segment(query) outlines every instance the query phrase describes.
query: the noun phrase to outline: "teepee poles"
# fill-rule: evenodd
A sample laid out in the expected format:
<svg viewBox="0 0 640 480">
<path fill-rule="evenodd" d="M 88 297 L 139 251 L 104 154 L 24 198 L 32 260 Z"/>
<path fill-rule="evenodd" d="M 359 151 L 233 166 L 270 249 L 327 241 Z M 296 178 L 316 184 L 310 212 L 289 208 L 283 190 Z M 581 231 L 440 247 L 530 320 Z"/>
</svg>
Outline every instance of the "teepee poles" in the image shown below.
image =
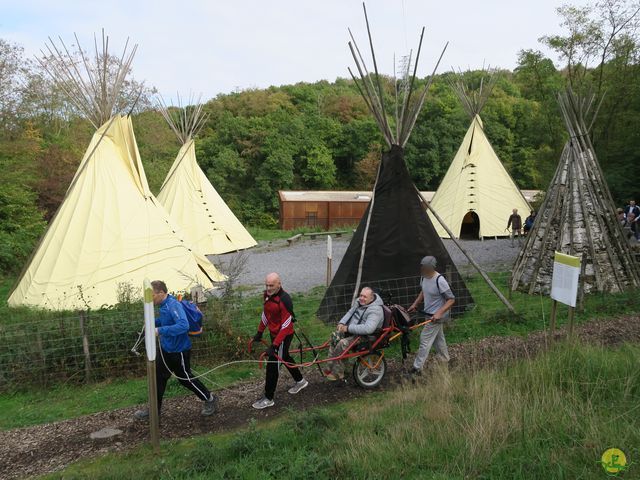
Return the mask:
<svg viewBox="0 0 640 480">
<path fill-rule="evenodd" d="M 459 75 L 458 78 L 449 82 L 451 87 L 457 95 L 465 110 L 471 119 L 480 114 L 487 102 L 496 84 L 498 77 L 495 70 L 488 69 L 483 72 L 479 87 L 475 90 L 470 90 L 463 80 L 462 75 Z M 487 82 L 484 81 L 484 73 L 487 77 Z"/>
<path fill-rule="evenodd" d="M 581 292 L 620 292 L 631 286 L 640 286 L 640 269 L 631 253 L 630 246 L 620 225 L 614 217 L 615 206 L 589 137 L 600 104 L 592 93 L 582 97 L 569 88 L 558 96 L 558 102 L 569 136 L 558 165 L 537 219 L 514 266 L 510 289 L 522 288 L 531 293 L 548 290 L 551 282 L 552 258 L 554 250 L 580 256 L 584 267 Z"/>
<path fill-rule="evenodd" d="M 412 74 L 408 75 L 411 67 L 411 54 L 407 66 L 407 73 L 403 79 L 405 83 L 409 82 L 408 87 L 404 88 L 398 97 L 397 81 L 395 87 L 396 102 L 395 115 L 396 128 L 392 130 L 389 125 L 384 98 L 383 77 L 379 72 L 366 7 L 363 2 L 363 7 L 373 68 L 373 72 L 370 72 L 359 47 L 350 29 L 349 30 L 350 40 L 348 45 L 358 73 L 359 80 L 350 67 L 348 70 L 358 90 L 379 127 L 388 146 L 397 145 L 402 147 L 406 145 L 433 80 L 438 67 L 447 48 L 448 41 L 445 45 L 431 74 L 417 99 L 413 95 L 415 80 L 422 47 L 425 28 L 422 28 Z M 396 105 L 400 102 L 400 108 Z"/>
<path fill-rule="evenodd" d="M 202 110 L 204 105 L 201 101 L 201 97 L 196 98 L 190 97 L 184 106 L 181 98 L 178 94 L 177 99 L 177 106 L 167 105 L 164 101 L 162 97 L 158 96 L 158 109 L 174 133 L 183 145 L 196 136 L 210 116 Z"/>
<path fill-rule="evenodd" d="M 63 91 L 75 106 L 93 125 L 97 129 L 111 118 L 117 112 L 122 91 L 125 81 L 131 70 L 131 66 L 138 46 L 134 45 L 129 51 L 129 39 L 127 39 L 121 55 L 119 59 L 112 58 L 109 53 L 109 38 L 102 29 L 102 41 L 99 49 L 97 37 L 94 34 L 94 52 L 93 59 L 88 58 L 81 46 L 78 37 L 74 34 L 80 62 L 59 36 L 59 46 L 49 37 L 46 46 L 47 53 L 41 50 L 42 58 L 36 57 L 39 63 L 52 79 Z"/>
<path fill-rule="evenodd" d="M 204 112 L 200 96 L 196 99 L 189 97 L 187 104 L 183 106 L 180 96 L 178 94 L 176 107 L 167 105 L 161 96 L 158 96 L 158 109 L 182 145 L 184 145 L 194 138 L 205 124 L 209 117 L 208 113 Z M 163 182 L 160 191 L 164 188 L 168 181 L 172 178 L 187 153 L 186 149 L 179 160 L 174 163 L 170 172 Z"/>
</svg>

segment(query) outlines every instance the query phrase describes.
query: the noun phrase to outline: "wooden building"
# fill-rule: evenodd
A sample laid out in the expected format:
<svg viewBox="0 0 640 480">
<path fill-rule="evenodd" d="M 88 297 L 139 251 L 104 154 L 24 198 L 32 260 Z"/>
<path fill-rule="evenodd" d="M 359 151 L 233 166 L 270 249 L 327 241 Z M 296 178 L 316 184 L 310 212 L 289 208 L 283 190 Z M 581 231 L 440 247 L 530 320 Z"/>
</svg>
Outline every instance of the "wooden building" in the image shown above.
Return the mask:
<svg viewBox="0 0 640 480">
<path fill-rule="evenodd" d="M 280 215 L 280 229 L 289 230 L 301 227 L 319 227 L 327 230 L 355 225 L 359 222 L 371 199 L 371 192 L 341 191 L 279 191 Z"/>
<path fill-rule="evenodd" d="M 279 193 L 279 225 L 282 230 L 290 230 L 302 227 L 321 228 L 327 230 L 356 226 L 363 215 L 371 199 L 371 191 L 281 191 Z M 531 202 L 539 190 L 521 190 L 528 202 Z M 427 202 L 431 201 L 435 192 L 431 191 L 420 192 Z"/>
</svg>

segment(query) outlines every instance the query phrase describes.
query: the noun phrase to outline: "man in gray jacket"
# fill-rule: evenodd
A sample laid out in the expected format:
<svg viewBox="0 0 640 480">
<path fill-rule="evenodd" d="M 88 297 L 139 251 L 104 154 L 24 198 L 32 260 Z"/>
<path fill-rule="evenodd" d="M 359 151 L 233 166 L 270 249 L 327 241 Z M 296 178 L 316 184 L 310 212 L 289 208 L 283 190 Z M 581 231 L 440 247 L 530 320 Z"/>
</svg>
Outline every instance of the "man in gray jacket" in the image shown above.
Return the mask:
<svg viewBox="0 0 640 480">
<path fill-rule="evenodd" d="M 371 335 L 377 330 L 382 327 L 384 320 L 383 301 L 370 287 L 364 287 L 360 293 L 359 297 L 352 307 L 342 318 L 338 324 L 337 331 L 332 334 L 331 345 L 329 351 L 329 358 L 336 357 L 343 353 L 354 341 L 359 341 L 359 337 Z M 332 361 L 327 363 L 328 369 L 324 372 L 327 379 L 333 381 L 344 378 L 344 368 L 346 361 Z"/>
</svg>

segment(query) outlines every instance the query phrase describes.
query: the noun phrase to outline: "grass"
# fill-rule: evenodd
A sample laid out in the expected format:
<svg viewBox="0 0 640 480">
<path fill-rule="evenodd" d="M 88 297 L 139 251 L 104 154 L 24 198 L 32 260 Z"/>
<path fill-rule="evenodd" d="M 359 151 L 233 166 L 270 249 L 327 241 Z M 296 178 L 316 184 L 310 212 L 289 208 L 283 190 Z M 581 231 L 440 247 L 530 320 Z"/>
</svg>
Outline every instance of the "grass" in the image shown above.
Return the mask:
<svg viewBox="0 0 640 480">
<path fill-rule="evenodd" d="M 640 456 L 640 419 L 637 400 L 640 393 L 640 346 L 628 345 L 616 350 L 575 344 L 564 344 L 534 360 L 520 361 L 505 369 L 450 375 L 446 371 L 438 370 L 422 385 L 372 395 L 349 402 L 304 412 L 293 412 L 282 418 L 235 432 L 164 443 L 159 458 L 145 446 L 124 454 L 112 454 L 78 463 L 47 477 L 51 479 L 111 479 L 124 478 L 193 479 L 328 478 L 485 479 L 601 479 L 607 477 L 598 461 L 604 450 L 610 447 L 621 448 L 632 462 Z M 624 478 L 636 478 L 640 466 L 633 463 Z"/>
<path fill-rule="evenodd" d="M 276 240 L 283 240 L 298 234 L 321 232 L 327 231 L 327 229 L 323 227 L 302 227 L 291 230 L 270 229 L 259 227 L 248 227 L 247 229 L 256 241 L 261 241 L 270 242 Z M 331 231 L 352 231 L 356 226 L 346 226 L 344 227 L 336 227 L 329 230 Z"/>
<path fill-rule="evenodd" d="M 525 335 L 533 331 L 543 330 L 549 327 L 549 317 L 552 301 L 549 296 L 535 295 L 534 296 L 519 292 L 513 292 L 508 296 L 519 316 L 514 317 L 499 300 L 484 281 L 477 275 L 472 275 L 464 280 L 475 301 L 475 307 L 456 318 L 447 328 L 447 340 L 453 343 L 483 338 L 488 336 Z M 631 290 L 626 292 L 614 294 L 599 294 L 585 295 L 584 310 L 575 310 L 575 324 L 598 318 L 608 318 L 628 314 L 637 314 L 640 310 L 640 298 L 637 291 Z M 508 295 L 508 273 L 493 273 L 489 275 L 504 295 Z M 568 321 L 568 307 L 559 303 L 557 313 L 557 327 L 564 326 Z"/>
</svg>

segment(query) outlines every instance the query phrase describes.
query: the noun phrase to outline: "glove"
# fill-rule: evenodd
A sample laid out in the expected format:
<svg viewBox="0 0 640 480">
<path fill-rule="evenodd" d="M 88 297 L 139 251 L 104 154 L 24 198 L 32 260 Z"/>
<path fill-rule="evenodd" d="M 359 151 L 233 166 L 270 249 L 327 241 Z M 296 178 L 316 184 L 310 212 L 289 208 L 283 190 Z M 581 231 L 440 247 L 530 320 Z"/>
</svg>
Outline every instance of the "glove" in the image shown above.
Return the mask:
<svg viewBox="0 0 640 480">
<path fill-rule="evenodd" d="M 274 345 L 270 345 L 266 351 L 266 355 L 269 357 L 275 357 L 277 353 L 278 349 L 278 347 Z"/>
<path fill-rule="evenodd" d="M 260 342 L 262 338 L 263 334 L 264 333 L 259 331 L 254 335 L 253 340 L 255 342 Z"/>
</svg>

